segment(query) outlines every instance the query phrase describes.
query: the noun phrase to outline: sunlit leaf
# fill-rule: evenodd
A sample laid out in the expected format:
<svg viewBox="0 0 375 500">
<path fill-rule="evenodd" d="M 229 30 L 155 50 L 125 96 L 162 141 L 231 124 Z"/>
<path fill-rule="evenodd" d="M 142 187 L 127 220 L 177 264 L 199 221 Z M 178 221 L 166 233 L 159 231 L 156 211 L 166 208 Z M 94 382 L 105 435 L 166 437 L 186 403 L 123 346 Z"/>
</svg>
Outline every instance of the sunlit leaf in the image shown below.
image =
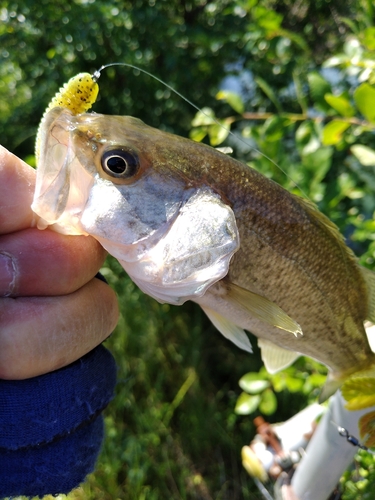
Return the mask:
<svg viewBox="0 0 375 500">
<path fill-rule="evenodd" d="M 349 55 L 351 58 L 356 57 L 361 57 L 363 50 L 360 43 L 358 39 L 353 37 L 349 37 L 346 41 L 344 45 L 344 49 L 345 53 Z"/>
<path fill-rule="evenodd" d="M 56 54 L 56 50 L 55 47 L 50 48 L 47 52 L 46 55 L 48 59 L 52 59 L 54 58 Z"/>
<path fill-rule="evenodd" d="M 334 145 L 338 143 L 342 138 L 342 134 L 350 127 L 350 123 L 338 120 L 333 120 L 324 126 L 322 133 L 322 142 L 324 146 Z"/>
<path fill-rule="evenodd" d="M 196 113 L 196 114 L 193 120 L 192 121 L 192 127 L 196 127 L 204 125 L 210 125 L 215 123 L 215 115 L 214 111 L 210 108 L 209 107 L 205 107 Z"/>
<path fill-rule="evenodd" d="M 271 384 L 266 380 L 255 380 L 253 381 L 249 381 L 245 383 L 241 383 L 241 380 L 239 383 L 240 387 L 245 391 L 251 394 L 258 394 L 266 389 Z"/>
<path fill-rule="evenodd" d="M 277 30 L 281 25 L 283 19 L 282 15 L 274 11 L 263 6 L 258 4 L 258 5 L 252 9 L 251 13 L 252 13 L 254 19 L 260 27 L 264 28 L 271 31 Z"/>
<path fill-rule="evenodd" d="M 272 389 L 266 389 L 263 393 L 261 397 L 261 400 L 259 405 L 259 409 L 262 413 L 266 415 L 270 415 L 274 413 L 276 411 L 277 407 L 277 399 Z"/>
<path fill-rule="evenodd" d="M 221 126 L 220 122 L 209 127 L 208 132 L 210 139 L 210 144 L 213 146 L 217 146 L 221 144 L 227 137 L 230 131 L 230 126 L 226 124 Z"/>
<path fill-rule="evenodd" d="M 362 40 L 367 49 L 371 50 L 375 50 L 375 27 L 373 26 L 372 26 L 365 29 L 362 35 Z"/>
<path fill-rule="evenodd" d="M 357 106 L 359 110 L 366 119 L 371 122 L 375 122 L 375 89 L 367 83 L 363 83 L 355 90 L 354 95 L 354 99 Z"/>
<path fill-rule="evenodd" d="M 375 166 L 375 151 L 372 149 L 366 146 L 357 144 L 358 145 L 353 145 L 350 149 L 352 153 L 358 160 L 362 165 L 367 166 Z"/>
<path fill-rule="evenodd" d="M 259 373 L 255 372 L 250 372 L 241 377 L 239 381 L 239 386 L 245 391 L 252 394 L 256 394 L 263 391 L 265 389 L 270 386 L 270 382 L 267 380 L 260 377 Z"/>
<path fill-rule="evenodd" d="M 275 392 L 280 392 L 286 388 L 286 386 L 285 379 L 286 379 L 285 375 L 284 370 L 283 371 L 272 375 L 271 379 L 272 381 L 272 385 Z"/>
<path fill-rule="evenodd" d="M 338 54 L 340 55 L 336 55 L 328 59 L 324 62 L 323 66 L 327 68 L 329 67 L 333 67 L 338 66 L 344 63 L 348 62 L 348 56 L 345 54 Z"/>
<path fill-rule="evenodd" d="M 289 376 L 285 378 L 285 382 L 287 389 L 291 392 L 296 392 L 301 391 L 305 381 L 299 378 Z"/>
<path fill-rule="evenodd" d="M 324 97 L 327 103 L 341 115 L 347 117 L 351 117 L 355 115 L 355 110 L 348 99 L 343 96 L 338 96 L 331 94 L 326 94 Z"/>
<path fill-rule="evenodd" d="M 326 375 L 325 375 L 318 373 L 312 373 L 308 378 L 309 383 L 313 386 L 316 387 L 318 387 L 323 386 L 326 380 Z"/>
<path fill-rule="evenodd" d="M 221 100 L 225 100 L 238 114 L 242 114 L 244 111 L 244 104 L 242 99 L 240 95 L 234 92 L 227 90 L 220 90 L 216 95 L 216 99 Z"/>
<path fill-rule="evenodd" d="M 296 139 L 298 146 L 302 147 L 306 145 L 314 134 L 314 125 L 310 120 L 306 120 L 301 123 L 296 132 Z"/>
<path fill-rule="evenodd" d="M 201 142 L 206 135 L 207 135 L 208 131 L 207 132 L 207 127 L 196 127 L 192 129 L 191 130 L 189 134 L 190 139 L 191 139 L 197 142 Z"/>
<path fill-rule="evenodd" d="M 234 411 L 238 414 L 243 415 L 247 415 L 253 413 L 258 407 L 261 400 L 261 395 L 250 395 L 244 392 L 238 397 Z"/>
</svg>

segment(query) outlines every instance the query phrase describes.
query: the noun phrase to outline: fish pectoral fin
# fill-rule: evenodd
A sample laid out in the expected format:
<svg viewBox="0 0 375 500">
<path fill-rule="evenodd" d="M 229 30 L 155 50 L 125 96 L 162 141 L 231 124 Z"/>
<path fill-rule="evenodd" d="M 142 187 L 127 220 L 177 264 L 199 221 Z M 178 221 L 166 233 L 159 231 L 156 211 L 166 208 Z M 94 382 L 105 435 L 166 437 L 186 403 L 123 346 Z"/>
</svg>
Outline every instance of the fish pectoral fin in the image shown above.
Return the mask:
<svg viewBox="0 0 375 500">
<path fill-rule="evenodd" d="M 301 354 L 282 348 L 267 340 L 259 338 L 258 341 L 258 345 L 261 350 L 261 357 L 264 363 L 265 367 L 270 374 L 274 374 L 291 365 Z"/>
<path fill-rule="evenodd" d="M 250 341 L 243 329 L 239 327 L 223 316 L 209 308 L 201 306 L 203 310 L 213 324 L 219 331 L 222 335 L 233 342 L 238 347 L 251 353 L 253 352 L 251 346 Z"/>
<path fill-rule="evenodd" d="M 375 273 L 368 269 L 361 267 L 361 271 L 366 283 L 368 290 L 368 314 L 365 318 L 375 323 Z"/>
<path fill-rule="evenodd" d="M 232 283 L 227 283 L 227 297 L 229 301 L 232 301 L 238 304 L 254 317 L 270 325 L 292 333 L 296 336 L 299 334 L 303 335 L 302 329 L 298 323 L 287 315 L 288 314 L 276 304 L 268 299 L 251 291 L 244 289 Z"/>
</svg>

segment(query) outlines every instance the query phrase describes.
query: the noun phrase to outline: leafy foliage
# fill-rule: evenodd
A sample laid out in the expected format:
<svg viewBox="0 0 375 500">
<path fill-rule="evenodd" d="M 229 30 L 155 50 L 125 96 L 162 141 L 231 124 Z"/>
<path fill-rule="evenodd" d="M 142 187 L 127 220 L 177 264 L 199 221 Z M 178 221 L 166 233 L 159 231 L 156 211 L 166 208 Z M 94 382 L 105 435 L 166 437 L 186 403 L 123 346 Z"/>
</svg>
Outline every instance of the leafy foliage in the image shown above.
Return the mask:
<svg viewBox="0 0 375 500">
<path fill-rule="evenodd" d="M 135 115 L 151 125 L 184 135 L 190 131 L 191 138 L 234 148 L 236 156 L 292 191 L 309 197 L 338 225 L 362 263 L 371 267 L 375 261 L 374 212 L 375 107 L 374 14 L 371 0 L 332 1 L 221 0 L 123 1 L 111 0 L 33 1 L 0 0 L 0 131 L 3 145 L 33 164 L 33 141 L 42 112 L 59 87 L 76 73 L 95 70 L 103 64 L 118 61 L 139 65 L 162 79 L 203 109 L 194 116 L 194 109 L 158 83 L 135 70 L 112 68 L 102 74 L 97 112 Z M 96 471 L 81 488 L 69 495 L 70 499 L 224 499 L 254 499 L 254 488 L 240 465 L 240 449 L 253 436 L 254 428 L 248 414 L 261 411 L 271 421 L 283 421 L 298 411 L 316 396 L 325 370 L 305 357 L 282 373 L 271 376 L 263 370 L 258 352 L 252 357 L 231 345 L 216 332 L 202 312 L 191 303 L 179 308 L 157 304 L 139 291 L 113 259 L 108 259 L 103 271 L 120 298 L 121 316 L 119 324 L 107 344 L 116 357 L 119 373 L 116 397 L 105 413 L 107 437 Z M 375 475 L 373 457 L 361 452 L 357 458 L 358 470 L 346 473 L 343 483 L 344 499 L 371 498 Z"/>
<path fill-rule="evenodd" d="M 309 359 L 303 359 L 298 361 L 293 367 L 289 367 L 278 373 L 270 375 L 263 366 L 258 372 L 250 372 L 241 377 L 239 384 L 243 391 L 238 398 L 235 409 L 236 414 L 245 415 L 254 413 L 257 409 L 264 415 L 268 416 L 273 414 L 277 411 L 280 399 L 281 404 L 285 405 L 289 399 L 291 400 L 294 393 L 298 393 L 309 404 L 316 400 L 320 390 L 325 381 L 326 375 L 326 370 L 321 364 Z M 281 393 L 279 398 L 275 395 Z"/>
<path fill-rule="evenodd" d="M 343 475 L 340 482 L 343 490 L 341 500 L 369 500 L 373 498 L 373 486 L 375 482 L 375 463 L 373 455 L 370 454 L 364 451 L 359 451 L 356 456 L 354 466 Z"/>
</svg>

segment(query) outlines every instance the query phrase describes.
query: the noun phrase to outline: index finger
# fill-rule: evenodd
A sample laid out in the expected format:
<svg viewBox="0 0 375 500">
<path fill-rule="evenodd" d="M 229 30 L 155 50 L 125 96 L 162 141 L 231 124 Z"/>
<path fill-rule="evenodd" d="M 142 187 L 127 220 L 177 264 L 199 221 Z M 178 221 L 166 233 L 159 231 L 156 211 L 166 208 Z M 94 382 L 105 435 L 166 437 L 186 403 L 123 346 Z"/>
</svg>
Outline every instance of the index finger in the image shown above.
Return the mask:
<svg viewBox="0 0 375 500">
<path fill-rule="evenodd" d="M 34 169 L 12 154 L 0 145 L 0 234 L 6 234 L 33 226 L 34 215 L 31 209 L 35 185 L 35 181 L 36 173 Z"/>
</svg>

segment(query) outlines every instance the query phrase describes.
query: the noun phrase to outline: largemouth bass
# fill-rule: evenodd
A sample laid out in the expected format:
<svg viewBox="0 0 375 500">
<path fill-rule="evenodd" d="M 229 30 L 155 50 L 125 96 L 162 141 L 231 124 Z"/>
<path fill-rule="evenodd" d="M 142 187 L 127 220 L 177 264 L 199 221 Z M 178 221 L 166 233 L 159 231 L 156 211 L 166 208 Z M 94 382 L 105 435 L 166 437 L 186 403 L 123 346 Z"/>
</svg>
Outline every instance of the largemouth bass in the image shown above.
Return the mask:
<svg viewBox="0 0 375 500">
<path fill-rule="evenodd" d="M 40 133 L 40 155 L 35 196 L 32 208 L 39 217 L 39 228 L 50 226 L 65 234 L 91 234 L 123 265 L 129 275 L 142 290 L 161 302 L 177 304 L 192 300 L 200 305 L 220 332 L 241 348 L 252 351 L 245 329 L 257 336 L 266 368 L 273 373 L 289 365 L 301 354 L 314 358 L 329 367 L 329 377 L 321 399 L 333 393 L 349 375 L 373 367 L 375 358 L 369 344 L 364 326 L 365 319 L 375 321 L 373 294 L 375 281 L 373 273 L 361 267 L 336 228 L 312 203 L 292 194 L 251 168 L 210 147 L 155 129 L 132 117 L 84 113 L 76 115 L 64 108 L 54 108 L 45 116 Z"/>
</svg>

